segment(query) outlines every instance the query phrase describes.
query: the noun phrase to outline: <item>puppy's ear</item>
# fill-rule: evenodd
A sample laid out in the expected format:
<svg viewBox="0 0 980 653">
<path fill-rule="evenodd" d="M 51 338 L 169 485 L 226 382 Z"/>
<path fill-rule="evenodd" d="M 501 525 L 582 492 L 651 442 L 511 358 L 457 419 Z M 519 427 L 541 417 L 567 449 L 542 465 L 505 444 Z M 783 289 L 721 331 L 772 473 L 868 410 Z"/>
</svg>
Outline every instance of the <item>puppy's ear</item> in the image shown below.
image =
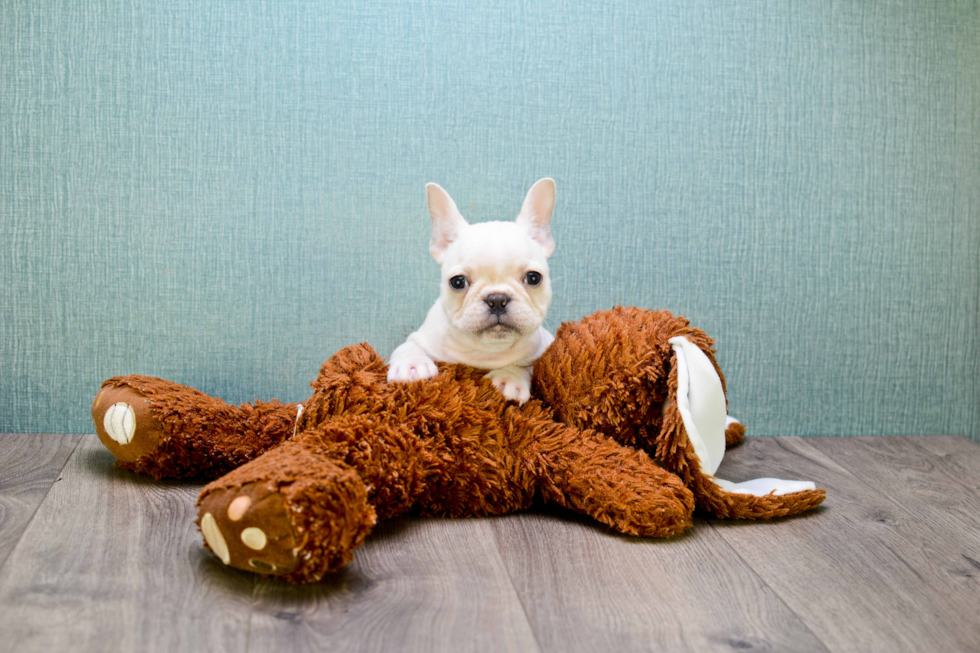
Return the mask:
<svg viewBox="0 0 980 653">
<path fill-rule="evenodd" d="M 545 178 L 536 182 L 528 192 L 516 221 L 521 226 L 527 230 L 530 236 L 544 248 L 547 256 L 551 255 L 555 247 L 554 241 L 551 235 L 550 224 L 556 196 L 555 183 L 551 178 Z"/>
<path fill-rule="evenodd" d="M 461 230 L 468 224 L 459 212 L 457 207 L 453 200 L 447 192 L 437 184 L 429 182 L 426 186 L 429 213 L 431 218 L 432 232 L 429 251 L 438 264 L 442 264 L 445 251 L 458 237 Z"/>
</svg>

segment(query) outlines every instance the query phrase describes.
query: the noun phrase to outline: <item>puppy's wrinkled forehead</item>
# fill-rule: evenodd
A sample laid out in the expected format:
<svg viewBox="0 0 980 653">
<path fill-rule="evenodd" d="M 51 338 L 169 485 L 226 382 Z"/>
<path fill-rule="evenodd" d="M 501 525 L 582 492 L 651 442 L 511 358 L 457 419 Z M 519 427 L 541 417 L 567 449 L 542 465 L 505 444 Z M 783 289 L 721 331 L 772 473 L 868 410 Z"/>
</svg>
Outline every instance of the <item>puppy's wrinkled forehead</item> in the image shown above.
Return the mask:
<svg viewBox="0 0 980 653">
<path fill-rule="evenodd" d="M 447 249 L 446 269 L 462 266 L 482 276 L 505 276 L 522 272 L 524 268 L 531 265 L 540 267 L 546 265 L 547 256 L 543 247 L 529 237 L 525 229 L 513 222 L 488 222 L 469 225 L 460 233 L 459 238 Z"/>
</svg>

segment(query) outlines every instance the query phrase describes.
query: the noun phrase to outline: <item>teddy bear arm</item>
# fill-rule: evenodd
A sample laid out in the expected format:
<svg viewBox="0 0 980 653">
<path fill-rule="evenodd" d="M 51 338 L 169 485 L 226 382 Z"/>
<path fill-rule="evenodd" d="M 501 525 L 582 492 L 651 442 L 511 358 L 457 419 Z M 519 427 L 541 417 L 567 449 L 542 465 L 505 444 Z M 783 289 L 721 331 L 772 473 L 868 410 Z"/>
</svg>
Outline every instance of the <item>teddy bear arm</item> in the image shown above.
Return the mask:
<svg viewBox="0 0 980 653">
<path fill-rule="evenodd" d="M 562 506 L 587 515 L 625 534 L 652 537 L 665 537 L 678 534 L 689 528 L 694 505 L 693 495 L 676 476 L 662 469 L 645 453 L 622 445 L 598 433 L 557 425 L 537 429 L 533 437 L 535 444 L 528 453 L 528 459 L 539 479 L 539 489 L 545 498 Z"/>
<path fill-rule="evenodd" d="M 214 478 L 256 457 L 292 435 L 299 405 L 274 401 L 234 406 L 189 387 L 152 377 L 132 375 L 107 380 L 93 402 L 92 415 L 98 437 L 117 459 L 120 466 L 159 478 Z"/>
</svg>

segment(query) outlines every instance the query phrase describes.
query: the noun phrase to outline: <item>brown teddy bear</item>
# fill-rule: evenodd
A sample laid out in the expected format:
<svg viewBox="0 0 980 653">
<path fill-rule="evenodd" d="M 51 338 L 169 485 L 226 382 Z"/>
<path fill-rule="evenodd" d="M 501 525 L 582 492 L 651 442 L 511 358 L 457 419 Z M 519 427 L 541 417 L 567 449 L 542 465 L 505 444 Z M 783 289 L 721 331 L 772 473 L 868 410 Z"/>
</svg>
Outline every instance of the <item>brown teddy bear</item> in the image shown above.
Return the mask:
<svg viewBox="0 0 980 653">
<path fill-rule="evenodd" d="M 690 528 L 695 505 L 718 517 L 765 519 L 795 514 L 817 506 L 825 497 L 812 483 L 764 479 L 738 484 L 713 478 L 726 446 L 740 442 L 745 429 L 726 415 L 723 377 L 714 360 L 712 339 L 682 318 L 663 312 L 618 307 L 560 327 L 555 341 L 534 366 L 532 400 L 522 406 L 505 400 L 478 369 L 442 364 L 437 378 L 409 383 L 387 383 L 385 362 L 367 343 L 342 349 L 322 366 L 311 396 L 304 404 L 261 403 L 232 406 L 190 388 L 156 378 L 129 375 L 105 381 L 92 406 L 97 434 L 123 467 L 157 477 L 215 479 L 199 494 L 199 523 L 208 547 L 227 565 L 298 582 L 312 582 L 347 563 L 378 519 L 406 514 L 458 517 L 503 514 L 528 508 L 537 497 L 588 515 L 626 535 L 669 537 Z"/>
</svg>

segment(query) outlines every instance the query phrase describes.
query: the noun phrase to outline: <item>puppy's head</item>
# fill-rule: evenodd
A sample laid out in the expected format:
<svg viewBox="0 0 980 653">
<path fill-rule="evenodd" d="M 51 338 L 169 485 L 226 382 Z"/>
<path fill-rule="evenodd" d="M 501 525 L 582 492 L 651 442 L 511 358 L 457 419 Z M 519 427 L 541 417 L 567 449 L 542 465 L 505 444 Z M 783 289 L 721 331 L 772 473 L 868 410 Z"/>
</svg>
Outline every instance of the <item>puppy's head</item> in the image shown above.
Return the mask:
<svg viewBox="0 0 980 653">
<path fill-rule="evenodd" d="M 550 303 L 552 292 L 547 261 L 555 246 L 549 227 L 555 200 L 555 184 L 551 178 L 537 181 L 528 192 L 519 215 L 515 222 L 489 222 L 469 225 L 461 215 L 451 197 L 436 183 L 427 184 L 428 205 L 432 223 L 431 254 L 442 267 L 440 298 L 452 327 L 476 347 L 489 352 L 505 350 L 533 333 L 541 326 Z"/>
</svg>

